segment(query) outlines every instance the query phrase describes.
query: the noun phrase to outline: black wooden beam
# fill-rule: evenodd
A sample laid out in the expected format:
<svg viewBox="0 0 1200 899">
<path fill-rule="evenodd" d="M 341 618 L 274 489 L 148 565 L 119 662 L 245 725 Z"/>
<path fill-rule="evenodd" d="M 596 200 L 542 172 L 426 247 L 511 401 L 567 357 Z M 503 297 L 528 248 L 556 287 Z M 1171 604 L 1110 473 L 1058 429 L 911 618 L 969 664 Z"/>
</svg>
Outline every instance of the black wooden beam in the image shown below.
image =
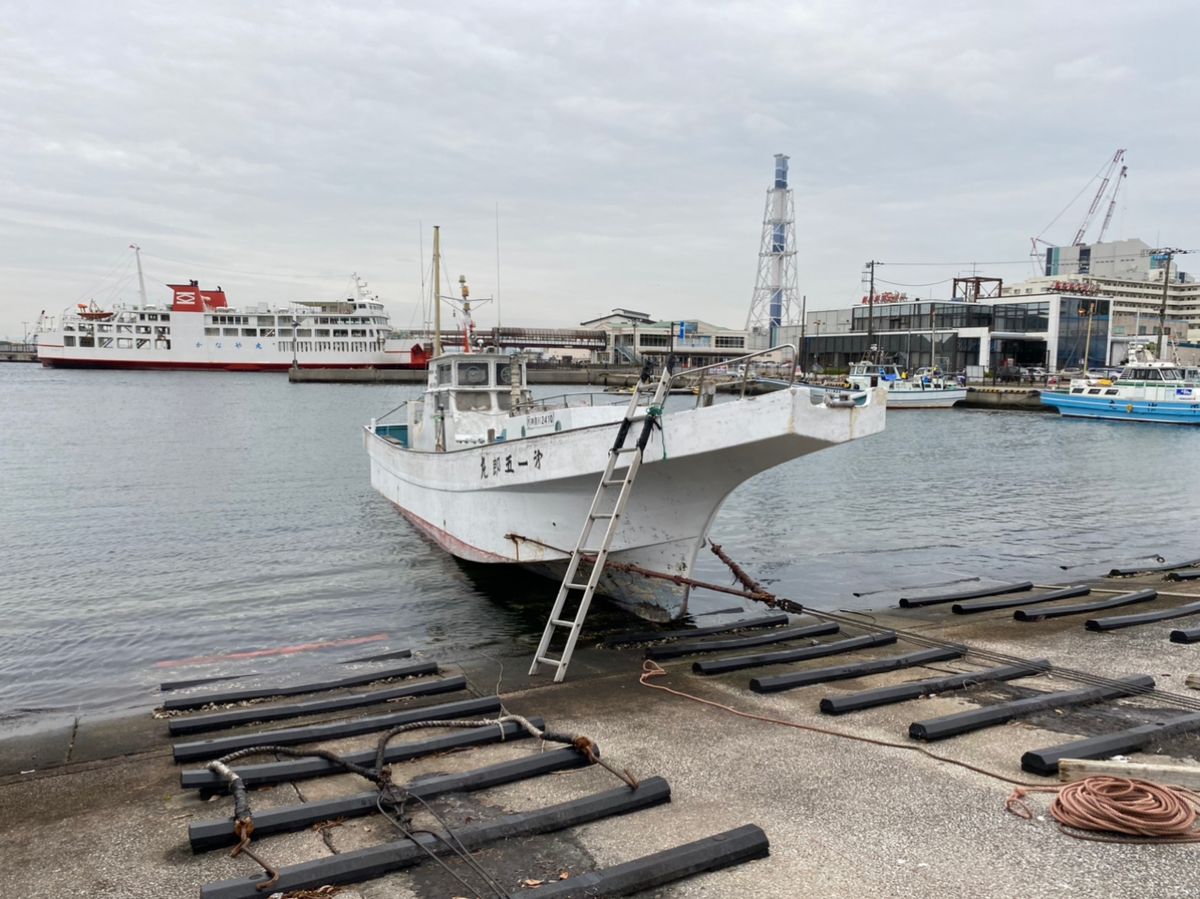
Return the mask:
<svg viewBox="0 0 1200 899">
<path fill-rule="evenodd" d="M 590 764 L 588 758 L 571 746 L 463 772 L 427 778 L 408 783 L 402 788 L 409 794 L 426 799 L 452 792 L 471 792 L 572 768 L 584 767 Z M 263 836 L 301 830 L 320 822 L 340 818 L 360 817 L 375 812 L 379 790 L 373 789 L 332 800 L 307 802 L 289 806 L 276 807 L 253 814 L 255 840 Z M 238 843 L 233 817 L 195 822 L 188 826 L 189 843 L 194 854 Z"/>
<path fill-rule="evenodd" d="M 1080 740 L 1027 752 L 1022 756 L 1021 763 L 1023 770 L 1036 774 L 1048 776 L 1058 772 L 1059 763 L 1063 758 L 1100 759 L 1137 751 L 1158 740 L 1174 736 L 1200 728 L 1200 714 L 1189 714 L 1172 719 L 1140 726 L 1109 734 Z"/>
<path fill-rule="evenodd" d="M 681 638 L 687 638 L 750 629 L 781 626 L 789 623 L 789 617 L 785 614 L 774 614 L 755 618 L 737 620 L 723 625 L 695 628 L 660 631 L 642 631 L 613 635 L 604 639 L 602 645 L 609 647 Z"/>
<path fill-rule="evenodd" d="M 632 812 L 669 801 L 671 788 L 661 776 L 642 780 L 637 789 L 622 787 L 534 811 L 511 814 L 489 821 L 456 828 L 453 837 L 467 851 L 472 851 L 495 840 L 552 832 L 612 816 Z M 428 858 L 427 853 L 443 854 L 450 851 L 444 834 L 414 833 L 413 839 L 406 838 L 380 845 L 281 867 L 278 881 L 270 888 L 277 893 L 370 880 L 414 865 Z M 200 892 L 201 899 L 260 899 L 264 893 L 256 888 L 266 877 L 259 875 L 254 877 L 238 878 L 205 885 Z"/>
<path fill-rule="evenodd" d="M 1117 596 L 1098 602 L 1051 608 L 1030 610 L 1018 609 L 1014 614 L 1015 621 L 1032 622 L 1092 612 L 1134 604 L 1151 601 L 1157 597 L 1157 591 L 1150 589 Z"/>
<path fill-rule="evenodd" d="M 220 757 L 234 751 L 260 745 L 295 745 L 376 732 L 404 724 L 425 720 L 441 720 L 493 715 L 500 712 L 501 703 L 497 697 L 493 696 L 406 710 L 402 712 L 358 718 L 343 722 L 335 722 L 174 744 L 173 755 L 176 763 Z"/>
<path fill-rule="evenodd" d="M 199 708 L 209 704 L 224 704 L 280 696 L 289 696 L 362 685 L 385 679 L 405 677 L 437 673 L 437 664 L 432 662 L 420 662 L 403 666 L 358 673 L 350 676 L 311 683 L 271 686 L 246 690 L 236 690 L 196 694 L 167 699 L 161 707 L 165 710 L 185 710 Z"/>
<path fill-rule="evenodd" d="M 752 678 L 749 684 L 751 690 L 758 693 L 776 692 L 836 680 L 855 678 L 890 671 L 899 670 L 932 662 L 953 660 L 962 656 L 966 650 L 956 647 L 946 648 L 935 648 L 853 664 L 826 667 L 774 676 Z"/>
<path fill-rule="evenodd" d="M 528 738 L 532 735 L 516 722 L 506 722 L 502 725 L 487 725 L 425 740 L 406 742 L 393 742 L 385 749 L 384 764 L 392 764 L 438 753 L 511 740 Z M 312 757 L 237 766 L 232 768 L 248 788 L 344 773 L 344 769 L 322 758 Z M 225 783 L 216 773 L 206 768 L 181 771 L 181 788 L 214 792 L 228 792 Z M 376 750 L 369 749 L 339 754 L 347 761 L 364 767 L 375 768 Z M 528 719 L 534 728 L 541 730 L 545 725 L 544 719 L 535 717 Z"/>
<path fill-rule="evenodd" d="M 1086 585 L 1076 585 L 1045 593 L 998 600 L 988 600 L 980 602 L 956 603 L 951 608 L 952 613 L 961 615 L 991 611 L 1052 601 L 1086 595 L 1090 594 L 1091 588 Z"/>
<path fill-rule="evenodd" d="M 707 675 L 718 674 L 755 667 L 820 658 L 869 647 L 894 644 L 898 638 L 894 632 L 886 631 L 797 649 L 693 662 L 693 672 Z"/>
<path fill-rule="evenodd" d="M 801 627 L 772 630 L 766 633 L 735 639 L 681 643 L 651 648 L 644 653 L 646 658 L 658 660 L 668 659 L 690 654 L 706 652 L 727 651 L 838 633 L 841 626 L 834 622 L 822 622 Z"/>
<path fill-rule="evenodd" d="M 1129 627 L 1171 619 L 1193 616 L 1200 614 L 1200 602 L 1173 608 L 1146 613 L 1118 616 L 1113 616 L 1097 619 L 1088 619 L 1085 623 L 1085 629 L 1092 631 L 1105 631 Z"/>
<path fill-rule="evenodd" d="M 968 688 L 978 684 L 1034 676 L 1043 672 L 1051 666 L 1048 659 L 1037 659 L 1018 665 L 1004 666 L 961 674 L 922 680 L 894 686 L 877 688 L 821 699 L 819 708 L 824 714 L 836 715 L 884 705 L 908 701 L 926 695 Z"/>
<path fill-rule="evenodd" d="M 900 606 L 904 608 L 913 608 L 983 597 L 1026 591 L 1033 588 L 1032 582 L 1027 581 L 1016 583 L 928 596 L 908 597 L 901 597 L 899 601 Z"/>
<path fill-rule="evenodd" d="M 433 695 L 466 689 L 467 683 L 463 675 L 447 678 L 421 681 L 381 690 L 332 697 L 327 699 L 281 705 L 258 705 L 230 711 L 171 719 L 168 727 L 170 735 L 175 736 L 233 727 L 241 724 L 278 720 L 332 711 L 340 711 L 380 704 L 400 698 Z"/>
<path fill-rule="evenodd" d="M 1151 676 L 1124 677 L 1119 684 L 1069 691 L 1058 691 L 997 704 L 981 708 L 911 723 L 909 727 L 909 737 L 925 741 L 936 741 L 1004 723 L 1018 717 L 1053 708 L 1062 708 L 1107 700 L 1153 690 L 1155 682 Z"/>
<path fill-rule="evenodd" d="M 769 841 L 762 829 L 755 825 L 745 825 L 734 829 L 599 871 L 573 875 L 568 879 L 539 886 L 534 894 L 540 899 L 590 899 L 594 897 L 624 896 L 653 889 L 696 874 L 725 868 L 769 856 Z"/>
</svg>

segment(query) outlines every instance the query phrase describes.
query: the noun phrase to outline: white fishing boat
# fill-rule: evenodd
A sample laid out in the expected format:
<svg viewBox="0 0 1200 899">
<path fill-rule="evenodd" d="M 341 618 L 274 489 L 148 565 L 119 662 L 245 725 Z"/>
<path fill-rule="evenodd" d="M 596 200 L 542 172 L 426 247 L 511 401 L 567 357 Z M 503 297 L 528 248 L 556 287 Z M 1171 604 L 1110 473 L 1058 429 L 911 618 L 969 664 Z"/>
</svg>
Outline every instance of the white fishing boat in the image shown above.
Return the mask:
<svg viewBox="0 0 1200 899">
<path fill-rule="evenodd" d="M 365 427 L 372 486 L 398 508 L 405 518 L 455 556 L 476 562 L 519 565 L 561 579 L 589 516 L 611 453 L 639 453 L 641 475 L 614 514 L 620 517 L 594 589 L 643 617 L 663 621 L 686 614 L 689 584 L 671 578 L 692 578 L 697 554 L 725 498 L 742 482 L 762 471 L 804 455 L 883 430 L 885 409 L 883 390 L 821 396 L 798 383 L 764 395 L 711 403 L 711 392 L 700 390 L 693 400 L 679 398 L 660 408 L 608 396 L 576 395 L 534 401 L 527 389 L 523 361 L 508 355 L 488 351 L 441 354 L 437 346 L 424 394 Z M 624 448 L 630 411 L 647 426 L 634 445 Z M 660 394 L 703 371 L 699 369 L 664 378 Z M 621 463 L 606 483 L 618 482 L 633 463 L 624 455 Z M 777 355 L 782 347 L 743 358 Z"/>
<path fill-rule="evenodd" d="M 949 408 L 966 397 L 967 391 L 965 387 L 949 383 L 937 369 L 921 369 L 911 375 L 901 371 L 898 365 L 863 362 L 854 364 L 847 379 L 849 386 L 864 390 L 879 386 L 886 387 L 888 407 L 899 409 L 920 409 Z"/>
</svg>

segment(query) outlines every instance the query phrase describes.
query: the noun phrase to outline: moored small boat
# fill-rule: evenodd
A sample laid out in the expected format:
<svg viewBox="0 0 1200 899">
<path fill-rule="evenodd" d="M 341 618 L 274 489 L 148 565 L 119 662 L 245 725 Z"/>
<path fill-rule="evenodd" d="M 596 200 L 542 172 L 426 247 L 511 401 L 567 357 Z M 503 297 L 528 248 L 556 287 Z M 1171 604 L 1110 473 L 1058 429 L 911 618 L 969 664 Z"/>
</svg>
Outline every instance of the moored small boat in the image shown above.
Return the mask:
<svg viewBox="0 0 1200 899">
<path fill-rule="evenodd" d="M 949 408 L 967 397 L 967 387 L 949 383 L 937 369 L 920 369 L 912 375 L 901 371 L 897 365 L 867 362 L 853 364 L 843 389 L 858 390 L 869 390 L 878 386 L 886 389 L 886 401 L 889 407 L 895 409 L 928 409 Z"/>
<path fill-rule="evenodd" d="M 1200 425 L 1200 386 L 1186 378 L 1183 371 L 1171 362 L 1139 361 L 1127 365 L 1118 378 L 1079 378 L 1071 380 L 1066 389 L 1042 392 L 1041 402 L 1056 409 L 1062 416 L 1113 420 Z"/>
</svg>

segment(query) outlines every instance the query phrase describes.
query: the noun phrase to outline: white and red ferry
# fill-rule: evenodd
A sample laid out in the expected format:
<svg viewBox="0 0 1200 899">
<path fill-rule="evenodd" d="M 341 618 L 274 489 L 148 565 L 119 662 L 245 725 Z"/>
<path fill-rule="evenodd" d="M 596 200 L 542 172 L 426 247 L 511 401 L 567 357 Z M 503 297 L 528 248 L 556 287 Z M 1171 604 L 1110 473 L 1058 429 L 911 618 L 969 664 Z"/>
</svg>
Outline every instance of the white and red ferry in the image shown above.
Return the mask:
<svg viewBox="0 0 1200 899">
<path fill-rule="evenodd" d="M 154 305 L 143 302 L 104 309 L 93 303 L 66 310 L 57 320 L 42 318 L 36 338 L 38 358 L 45 366 L 60 367 L 258 371 L 284 371 L 295 365 L 302 368 L 426 368 L 428 356 L 421 342 L 393 333 L 383 304 L 358 292 L 355 298 L 334 302 L 298 302 L 285 307 L 258 306 L 238 308 L 229 306 L 223 289 L 203 290 L 195 280 L 183 285 L 168 285 L 174 293 L 171 305 Z"/>
</svg>

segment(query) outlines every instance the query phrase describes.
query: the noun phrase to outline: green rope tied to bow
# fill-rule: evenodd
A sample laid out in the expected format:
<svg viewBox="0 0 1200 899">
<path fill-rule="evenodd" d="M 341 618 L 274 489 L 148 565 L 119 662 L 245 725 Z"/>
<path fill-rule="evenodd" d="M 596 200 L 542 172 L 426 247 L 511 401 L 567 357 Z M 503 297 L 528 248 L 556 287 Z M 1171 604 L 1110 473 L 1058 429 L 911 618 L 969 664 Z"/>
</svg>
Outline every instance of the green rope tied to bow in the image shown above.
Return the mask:
<svg viewBox="0 0 1200 899">
<path fill-rule="evenodd" d="M 663 407 L 651 405 L 647 410 L 647 416 L 654 420 L 655 424 L 659 429 L 662 434 L 663 453 L 662 457 L 663 461 L 667 459 L 667 451 L 665 439 L 665 431 L 663 414 L 664 410 Z"/>
</svg>

